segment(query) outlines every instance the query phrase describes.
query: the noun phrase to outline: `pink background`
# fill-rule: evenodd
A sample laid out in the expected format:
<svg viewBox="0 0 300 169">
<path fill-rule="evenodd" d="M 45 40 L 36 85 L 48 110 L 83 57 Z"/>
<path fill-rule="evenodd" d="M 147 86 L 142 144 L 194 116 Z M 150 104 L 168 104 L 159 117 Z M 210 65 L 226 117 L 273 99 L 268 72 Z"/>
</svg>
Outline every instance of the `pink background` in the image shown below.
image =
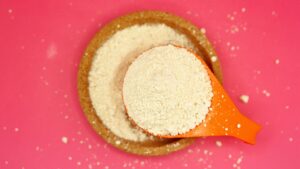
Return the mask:
<svg viewBox="0 0 300 169">
<path fill-rule="evenodd" d="M 300 43 L 300 1 L 296 0 L 258 1 L 213 1 L 209 0 L 201 1 L 140 1 L 60 0 L 50 0 L 46 1 L 34 0 L 19 1 L 15 0 L 1 0 L 0 5 L 0 48 L 1 54 L 0 73 L 0 169 L 44 169 L 95 168 L 113 169 L 126 168 L 212 168 L 221 169 L 234 168 L 270 168 L 274 169 L 289 168 L 300 168 L 300 136 L 299 132 L 300 108 L 299 104 L 300 82 L 299 78 L 300 68 L 298 48 Z M 232 138 L 221 137 L 200 139 L 190 147 L 186 149 L 167 156 L 150 158 L 126 154 L 105 143 L 92 129 L 87 122 L 79 105 L 76 89 L 76 80 L 78 65 L 82 54 L 88 42 L 99 28 L 112 19 L 132 11 L 154 9 L 171 12 L 190 20 L 206 29 L 207 35 L 214 45 L 221 61 L 224 74 L 224 86 L 243 113 L 262 125 L 264 129 L 258 134 L 256 146 L 248 145 Z M 250 100 L 248 104 L 241 103 L 238 97 L 242 94 L 250 95 Z M 215 146 L 216 139 L 222 141 L 222 147 Z M 62 136 L 68 138 L 68 143 L 64 144 L 61 140 Z M 264 94 L 264 90 L 270 93 L 269 97 Z M 275 65 L 275 59 L 279 59 L 280 63 Z"/>
</svg>

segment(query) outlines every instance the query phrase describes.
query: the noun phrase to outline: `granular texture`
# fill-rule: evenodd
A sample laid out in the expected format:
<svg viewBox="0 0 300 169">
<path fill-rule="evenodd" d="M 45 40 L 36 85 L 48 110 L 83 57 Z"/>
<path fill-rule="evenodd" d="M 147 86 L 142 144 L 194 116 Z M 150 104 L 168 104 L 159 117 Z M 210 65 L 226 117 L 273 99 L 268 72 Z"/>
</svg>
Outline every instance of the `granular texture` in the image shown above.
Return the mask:
<svg viewBox="0 0 300 169">
<path fill-rule="evenodd" d="M 206 69 L 200 60 L 192 53 L 186 49 L 173 46 L 174 45 L 166 45 L 153 48 L 141 54 L 129 67 L 124 79 L 123 93 L 123 97 L 129 117 L 140 127 L 155 135 L 176 135 L 184 133 L 194 128 L 204 120 L 209 110 L 213 93 L 210 78 Z"/>
<path fill-rule="evenodd" d="M 170 27 L 163 24 L 144 24 L 142 25 L 135 25 L 119 31 L 112 36 L 98 49 L 94 58 L 89 74 L 89 92 L 93 107 L 101 120 L 108 129 L 116 135 L 127 140 L 138 141 L 142 141 L 148 138 L 146 134 L 132 126 L 126 116 L 122 96 L 122 91 L 123 79 L 128 67 L 135 58 L 144 51 L 155 46 L 170 44 L 174 44 L 190 48 L 195 48 L 185 35 L 179 33 Z"/>
</svg>

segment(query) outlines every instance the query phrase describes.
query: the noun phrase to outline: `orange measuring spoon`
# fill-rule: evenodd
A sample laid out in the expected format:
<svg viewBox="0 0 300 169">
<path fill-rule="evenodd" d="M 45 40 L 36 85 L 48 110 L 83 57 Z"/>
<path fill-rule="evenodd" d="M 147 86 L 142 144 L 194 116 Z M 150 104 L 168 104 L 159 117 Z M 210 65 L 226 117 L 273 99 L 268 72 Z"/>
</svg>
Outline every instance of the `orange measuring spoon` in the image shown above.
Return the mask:
<svg viewBox="0 0 300 169">
<path fill-rule="evenodd" d="M 187 49 L 189 52 L 193 53 L 204 66 L 207 71 L 210 78 L 213 91 L 213 96 L 211 102 L 211 106 L 205 120 L 201 122 L 198 126 L 183 134 L 175 135 L 155 135 L 164 138 L 187 138 L 209 136 L 232 136 L 250 144 L 255 144 L 256 135 L 261 128 L 258 124 L 249 119 L 242 114 L 235 105 L 227 93 L 217 79 L 203 60 L 198 55 Z M 129 117 L 129 120 L 135 125 L 137 125 L 134 120 Z M 149 134 L 153 134 L 152 133 L 138 126 L 140 128 Z M 179 48 L 184 48 L 179 46 L 175 46 Z M 126 104 L 125 108 L 126 110 Z"/>
<path fill-rule="evenodd" d="M 256 135 L 261 128 L 261 126 L 244 116 L 238 109 L 230 98 L 229 96 L 217 79 L 206 64 L 202 59 L 202 58 L 197 55 L 189 50 L 192 54 L 193 53 L 204 66 L 208 73 L 210 78 L 213 90 L 213 97 L 211 102 L 211 106 L 205 120 L 193 129 L 186 133 L 173 136 L 174 135 L 161 135 L 161 137 L 168 138 L 186 138 L 191 137 L 214 136 L 232 136 L 237 138 L 247 143 L 251 144 L 255 144 Z"/>
</svg>

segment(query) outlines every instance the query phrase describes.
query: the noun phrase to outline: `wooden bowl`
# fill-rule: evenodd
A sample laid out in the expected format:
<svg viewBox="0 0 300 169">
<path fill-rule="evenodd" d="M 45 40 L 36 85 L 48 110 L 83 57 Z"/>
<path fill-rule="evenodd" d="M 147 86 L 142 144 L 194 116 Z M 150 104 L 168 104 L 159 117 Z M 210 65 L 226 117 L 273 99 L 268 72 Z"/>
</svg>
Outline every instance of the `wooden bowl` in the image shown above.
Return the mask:
<svg viewBox="0 0 300 169">
<path fill-rule="evenodd" d="M 217 56 L 211 44 L 200 30 L 200 29 L 188 21 L 174 15 L 168 13 L 157 11 L 141 11 L 122 16 L 112 21 L 103 27 L 93 38 L 88 45 L 82 58 L 79 66 L 78 79 L 78 91 L 80 103 L 87 119 L 97 133 L 107 142 L 117 148 L 126 152 L 141 155 L 153 156 L 169 154 L 169 153 L 177 151 L 186 147 L 193 143 L 194 139 L 158 139 L 158 138 L 141 142 L 137 142 L 124 139 L 117 136 L 108 129 L 106 127 L 101 121 L 97 115 L 95 109 L 93 108 L 88 89 L 89 84 L 88 79 L 89 73 L 93 59 L 98 48 L 102 46 L 110 37 L 118 31 L 131 26 L 136 25 L 161 23 L 167 25 L 180 33 L 185 34 L 195 47 L 194 51 L 197 55 L 202 57 L 219 81 L 222 82 L 222 75 L 219 61 L 211 62 L 211 56 Z"/>
</svg>

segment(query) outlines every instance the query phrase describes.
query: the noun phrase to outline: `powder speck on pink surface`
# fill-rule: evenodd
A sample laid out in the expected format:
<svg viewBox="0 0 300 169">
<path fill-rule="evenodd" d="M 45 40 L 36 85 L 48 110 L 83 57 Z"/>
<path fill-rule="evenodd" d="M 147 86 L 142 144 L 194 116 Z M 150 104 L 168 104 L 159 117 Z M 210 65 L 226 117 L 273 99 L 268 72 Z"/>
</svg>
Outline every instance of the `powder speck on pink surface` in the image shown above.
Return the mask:
<svg viewBox="0 0 300 169">
<path fill-rule="evenodd" d="M 57 48 L 55 44 L 54 43 L 50 45 L 47 50 L 47 56 L 49 59 L 53 59 L 57 54 Z"/>
<path fill-rule="evenodd" d="M 166 1 L 154 0 L 137 1 L 137 0 L 112 1 L 94 0 L 89 1 L 71 0 L 53 0 L 49 1 L 29 0 L 25 2 L 14 0 L 2 0 L 0 4 L 0 49 L 1 53 L 0 70 L 1 74 L 0 79 L 0 169 L 81 168 L 103 168 L 113 169 L 126 168 L 135 169 L 142 168 L 146 169 L 161 168 L 196 168 L 229 169 L 234 167 L 238 169 L 266 168 L 279 169 L 283 168 L 296 169 L 300 168 L 300 150 L 299 117 L 300 107 L 298 99 L 300 95 L 300 79 L 296 77 L 300 74 L 299 53 L 300 35 L 299 8 L 300 2 L 296 0 L 284 1 L 261 0 L 259 4 L 248 1 L 227 0 L 222 2 L 215 0 Z M 103 141 L 93 130 L 88 123 L 79 105 L 77 93 L 77 77 L 78 65 L 85 48 L 92 37 L 104 24 L 116 17 L 134 11 L 151 9 L 171 12 L 189 20 L 198 25 L 214 45 L 223 70 L 225 88 L 238 107 L 245 115 L 262 125 L 263 129 L 258 135 L 256 145 L 248 145 L 234 138 L 222 137 L 211 137 L 198 139 L 193 145 L 186 149 L 166 156 L 152 158 L 129 155 L 114 148 Z M 246 104 L 240 102 L 239 97 L 243 92 L 252 97 L 251 101 Z M 67 144 L 63 144 L 61 140 L 64 136 L 68 138 Z M 222 147 L 216 146 L 216 141 L 222 141 Z"/>
</svg>

